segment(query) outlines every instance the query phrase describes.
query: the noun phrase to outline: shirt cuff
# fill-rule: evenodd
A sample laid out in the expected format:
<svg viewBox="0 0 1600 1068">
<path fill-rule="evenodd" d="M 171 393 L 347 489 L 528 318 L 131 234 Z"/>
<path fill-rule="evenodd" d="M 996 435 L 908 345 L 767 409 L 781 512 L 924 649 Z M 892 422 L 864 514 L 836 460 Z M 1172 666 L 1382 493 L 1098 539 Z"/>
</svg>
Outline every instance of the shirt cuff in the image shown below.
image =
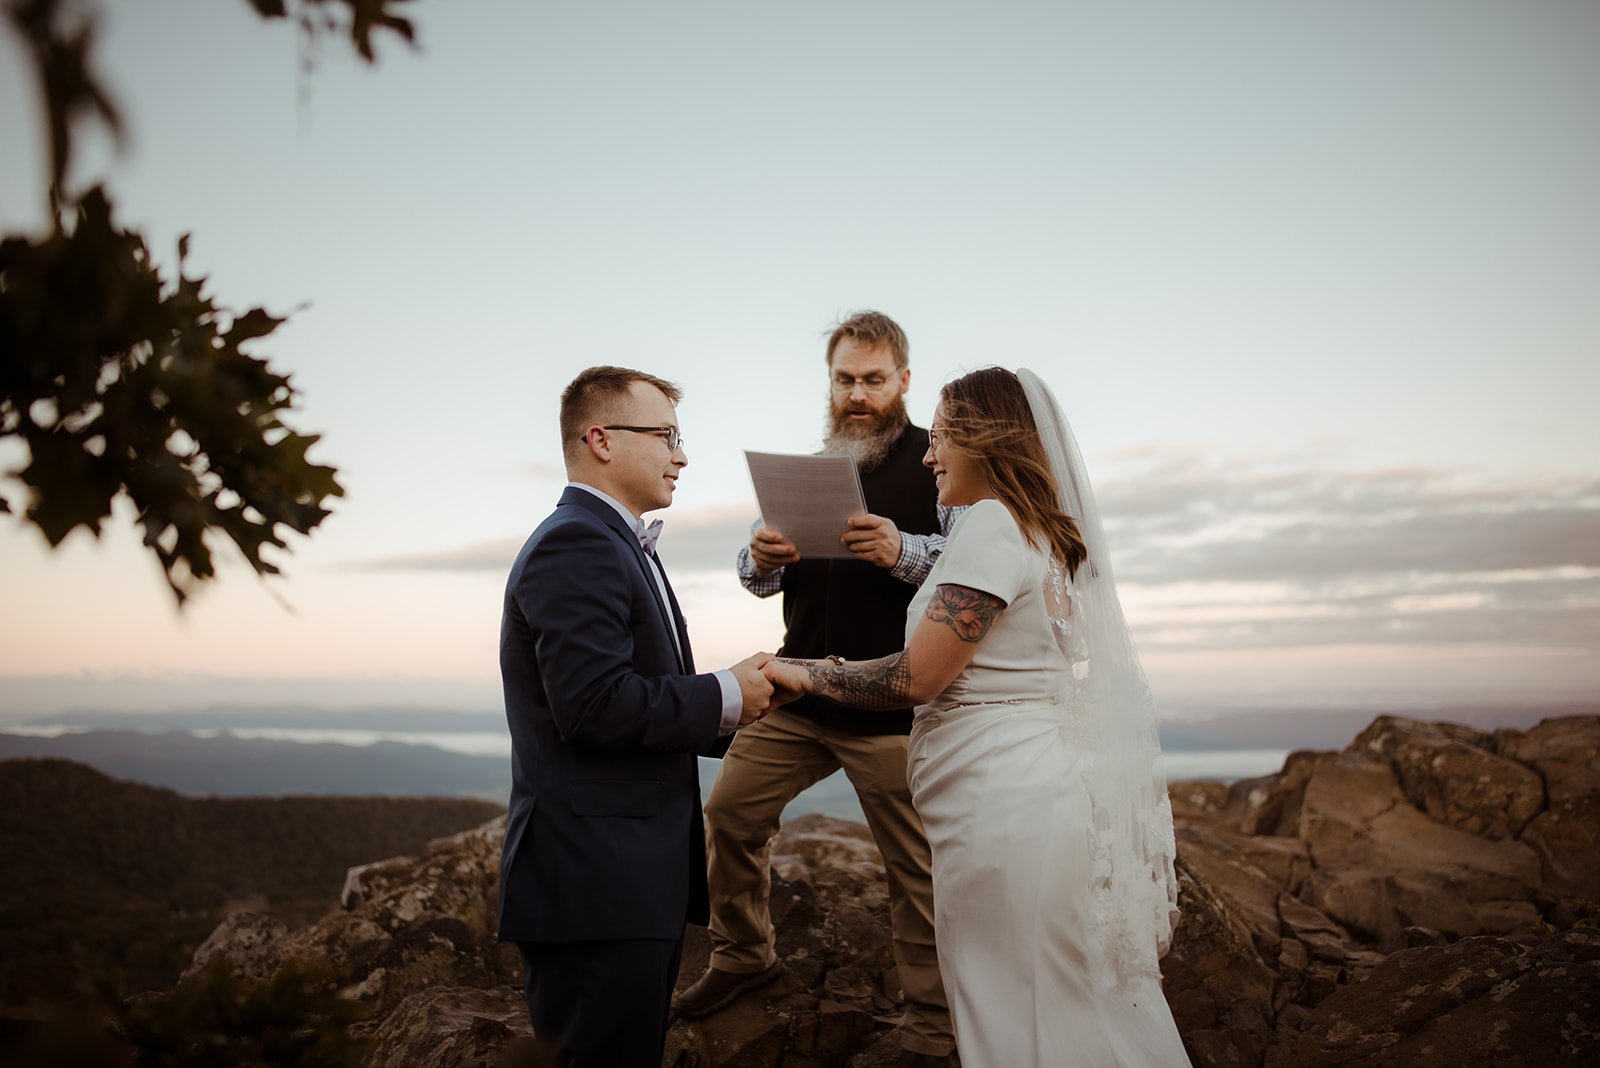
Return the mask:
<svg viewBox="0 0 1600 1068">
<path fill-rule="evenodd" d="M 935 554 L 932 550 L 933 536 L 910 534 L 901 532 L 902 549 L 899 558 L 889 571 L 890 575 L 898 580 L 918 587 L 932 570 Z"/>
<path fill-rule="evenodd" d="M 722 703 L 721 726 L 718 733 L 719 737 L 732 733 L 738 729 L 743 710 L 743 695 L 739 684 L 731 669 L 724 669 L 713 673 L 721 686 Z"/>
<path fill-rule="evenodd" d="M 759 597 L 769 597 L 780 591 L 784 572 L 783 566 L 766 573 L 759 572 L 754 564 L 748 546 L 741 549 L 736 564 L 737 574 L 742 585 L 750 592 Z"/>
</svg>

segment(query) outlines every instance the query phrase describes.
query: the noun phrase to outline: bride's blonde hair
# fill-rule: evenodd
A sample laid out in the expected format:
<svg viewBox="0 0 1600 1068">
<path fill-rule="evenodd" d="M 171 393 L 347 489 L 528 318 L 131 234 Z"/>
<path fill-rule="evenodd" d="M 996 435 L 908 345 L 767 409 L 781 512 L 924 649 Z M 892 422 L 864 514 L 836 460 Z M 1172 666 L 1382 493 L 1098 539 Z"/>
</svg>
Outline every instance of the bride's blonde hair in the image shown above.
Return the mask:
<svg viewBox="0 0 1600 1068">
<path fill-rule="evenodd" d="M 1086 549 L 1075 518 L 1062 512 L 1056 487 L 1023 386 L 1015 373 L 1004 368 L 992 367 L 973 371 L 944 385 L 940 394 L 941 436 L 955 449 L 973 458 L 1000 500 L 1010 508 L 1028 542 L 1038 549 L 1043 543 L 1073 576 L 1086 558 Z"/>
</svg>

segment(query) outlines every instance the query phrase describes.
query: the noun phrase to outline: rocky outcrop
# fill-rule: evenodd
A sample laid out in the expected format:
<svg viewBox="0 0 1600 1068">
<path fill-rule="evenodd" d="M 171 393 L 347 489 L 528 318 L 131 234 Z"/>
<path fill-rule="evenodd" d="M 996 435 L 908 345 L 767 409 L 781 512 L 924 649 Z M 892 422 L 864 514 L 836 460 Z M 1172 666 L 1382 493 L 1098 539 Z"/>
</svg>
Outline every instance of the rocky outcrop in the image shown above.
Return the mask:
<svg viewBox="0 0 1600 1068">
<path fill-rule="evenodd" d="M 236 976 L 254 979 L 272 976 L 292 961 L 314 961 L 350 978 L 348 994 L 371 1006 L 375 1019 L 385 1018 L 410 996 L 447 987 L 487 988 L 520 983 L 520 967 L 514 947 L 499 946 L 495 936 L 499 850 L 504 818 L 461 834 L 432 841 L 422 859 L 400 858 L 352 869 L 341 897 L 345 904 L 311 926 L 291 932 L 266 917 L 244 912 L 231 915 L 197 952 L 186 979 L 214 960 L 224 960 Z"/>
<path fill-rule="evenodd" d="M 1520 839 L 1534 849 L 1540 860 L 1546 893 L 1555 897 L 1600 899 L 1596 887 L 1600 882 L 1600 749 L 1595 740 L 1594 717 L 1571 717 L 1547 721 L 1526 732 L 1503 730 L 1493 734 L 1494 752 L 1533 769 L 1543 778 L 1546 797 L 1545 809 L 1532 817 L 1520 833 Z"/>
<path fill-rule="evenodd" d="M 409 1068 L 420 1063 L 489 1068 L 500 1066 L 503 1052 L 513 1042 L 521 1039 L 524 1064 L 557 1064 L 554 1052 L 537 1044 L 528 1021 L 526 1004 L 517 988 L 505 985 L 487 989 L 465 986 L 446 986 L 417 992 L 406 997 L 369 1030 L 373 1046 L 367 1062 L 370 1068 Z"/>
<path fill-rule="evenodd" d="M 1586 914 L 1585 901 L 1600 900 L 1600 863 L 1595 816 L 1600 789 L 1600 718 L 1551 719 L 1527 731 L 1487 731 L 1381 716 L 1343 752 L 1292 753 L 1281 773 L 1231 784 L 1175 784 L 1173 794 L 1181 864 L 1194 881 L 1183 899 L 1184 917 L 1164 967 L 1168 997 L 1197 1065 L 1364 1063 L 1380 1054 L 1396 1063 L 1557 1063 L 1556 1051 L 1570 1046 L 1600 1053 L 1595 999 L 1562 993 L 1589 974 L 1581 960 L 1595 935 L 1581 932 L 1549 937 Z M 1572 1017 L 1563 1027 L 1534 1035 L 1538 1017 L 1514 1007 L 1496 1015 L 1516 961 L 1519 989 L 1538 990 Z M 1444 1047 L 1433 1020 L 1466 1013 L 1494 1032 L 1495 1042 L 1449 1045 L 1450 1055 L 1427 1060 Z M 1461 986 L 1450 1008 L 1402 992 L 1401 983 Z M 1509 1041 L 1552 1056 L 1521 1061 L 1488 1052 Z M 1418 1015 L 1388 1021 L 1371 1006 L 1403 1004 Z M 1474 974 L 1497 991 L 1485 1001 L 1467 992 Z M 1190 965 L 1209 958 L 1209 971 Z"/>
<path fill-rule="evenodd" d="M 1385 949 L 1399 947 L 1405 927 L 1419 925 L 1436 928 L 1452 939 L 1480 933 L 1513 934 L 1530 932 L 1540 916 L 1532 901 L 1542 885 L 1539 857 L 1531 847 L 1515 839 L 1486 837 L 1429 816 L 1407 800 L 1393 766 L 1369 752 L 1353 749 L 1320 767 L 1307 784 L 1300 822 L 1300 835 L 1311 851 L 1315 871 L 1300 895 Z"/>
<path fill-rule="evenodd" d="M 1196 1066 L 1545 1064 L 1600 1057 L 1600 931 L 1573 927 L 1600 897 L 1600 718 L 1552 719 L 1529 730 L 1492 732 L 1381 716 L 1343 752 L 1293 753 L 1278 774 L 1231 784 L 1177 783 L 1171 788 L 1178 833 L 1181 920 L 1163 967 L 1166 994 Z M 297 932 L 247 912 L 231 916 L 196 954 L 195 969 L 218 959 L 246 979 L 268 979 L 292 961 L 314 959 L 346 976 L 344 992 L 373 1009 L 359 1030 L 372 1042 L 371 1064 L 449 1066 L 549 1063 L 527 1023 L 515 950 L 495 944 L 494 916 L 501 820 L 430 845 L 422 858 L 394 858 L 351 869 L 337 910 Z M 898 996 L 881 859 L 863 826 L 811 815 L 786 823 L 773 851 L 772 897 L 783 975 L 706 1020 L 672 1024 L 666 1063 L 679 1066 L 879 1068 L 897 1063 Z M 709 956 L 703 929 L 688 929 L 680 985 L 698 978 Z"/>
<path fill-rule="evenodd" d="M 1183 855 L 1184 846 L 1180 842 L 1179 895 L 1183 913 L 1170 950 L 1162 962 L 1164 989 L 1179 1030 L 1197 1064 L 1258 1064 L 1272 1032 L 1269 1010 L 1275 985 L 1274 952 L 1262 953 L 1262 933 L 1247 909 L 1205 881 Z"/>
<path fill-rule="evenodd" d="M 518 1041 L 518 1064 L 540 1064 L 546 1056 L 534 1043 L 520 989 L 520 967 L 515 948 L 496 944 L 494 919 L 502 819 L 457 836 L 433 841 L 422 859 L 399 857 L 350 869 L 338 908 L 313 926 L 292 932 L 273 919 L 244 911 L 230 916 L 197 952 L 188 976 L 219 959 L 238 977 L 264 981 L 294 961 L 314 960 L 347 977 L 346 994 L 370 1005 L 373 1014 L 358 1030 L 375 1043 L 370 1065 L 498 1066 L 502 1048 Z M 889 934 L 888 903 L 881 858 L 864 826 L 810 815 L 787 823 L 774 846 L 772 904 L 785 971 L 776 983 L 704 1021 L 675 1021 L 668 1038 L 668 1063 L 684 1065 L 838 1065 L 851 1062 L 866 1068 L 895 1063 L 899 1050 L 891 1034 L 899 991 Z M 710 955 L 704 928 L 689 927 L 679 986 L 698 978 Z"/>
<path fill-rule="evenodd" d="M 1491 840 L 1514 839 L 1545 806 L 1545 787 L 1540 773 L 1528 764 L 1495 754 L 1493 735 L 1452 724 L 1423 724 L 1385 718 L 1357 737 L 1352 748 L 1370 753 L 1392 769 L 1399 787 L 1412 807 L 1437 821 Z"/>
<path fill-rule="evenodd" d="M 1548 1065 L 1590 1063 L 1600 1048 L 1600 932 L 1589 928 L 1556 935 L 1529 949 L 1492 936 L 1467 938 L 1451 945 L 1401 950 L 1382 960 L 1361 982 L 1336 990 L 1307 1015 L 1299 1034 L 1273 1047 L 1266 1061 L 1270 1068 L 1318 1068 L 1336 1065 L 1393 1068 L 1432 1068 L 1439 1065 Z"/>
</svg>

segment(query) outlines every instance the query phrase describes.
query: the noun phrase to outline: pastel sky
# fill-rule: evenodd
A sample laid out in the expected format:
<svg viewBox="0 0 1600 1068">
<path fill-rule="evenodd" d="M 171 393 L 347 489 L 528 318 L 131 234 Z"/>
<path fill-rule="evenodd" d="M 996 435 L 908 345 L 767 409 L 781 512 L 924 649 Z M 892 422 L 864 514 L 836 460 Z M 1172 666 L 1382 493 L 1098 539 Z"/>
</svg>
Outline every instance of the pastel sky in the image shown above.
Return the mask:
<svg viewBox="0 0 1600 1068">
<path fill-rule="evenodd" d="M 1157 694 L 1168 704 L 1569 699 L 1600 696 L 1600 6 L 1586 0 L 1421 0 L 1409 3 L 888 3 L 417 2 L 418 51 L 388 40 L 372 69 L 329 40 L 306 75 L 292 27 L 261 24 L 242 0 L 106 3 L 100 53 L 129 128 L 124 154 L 91 137 L 78 180 L 109 177 L 123 221 L 144 229 L 170 268 L 178 234 L 192 230 L 191 264 L 225 305 L 294 313 L 258 350 L 302 390 L 298 429 L 318 432 L 349 493 L 325 527 L 281 559 L 287 577 L 261 583 L 239 563 L 180 614 L 122 512 L 99 542 L 80 533 L 55 553 L 13 520 L 0 521 L 0 715 L 235 702 L 411 703 L 463 710 L 498 706 L 498 604 L 509 559 L 560 492 L 557 394 L 587 364 L 626 363 L 679 381 L 689 461 L 661 544 L 705 668 L 780 641 L 778 606 L 743 593 L 731 570 L 755 507 L 740 449 L 814 450 L 825 413 L 823 335 L 837 315 L 873 306 L 901 321 L 912 341 L 911 412 L 924 424 L 943 380 L 982 365 L 1031 366 L 1055 386 L 1091 462 L 1127 607 Z M 0 33 L 0 218 L 6 233 L 42 227 L 43 138 L 31 76 L 11 36 Z M 23 505 L 21 483 L 0 477 L 0 494 Z"/>
</svg>

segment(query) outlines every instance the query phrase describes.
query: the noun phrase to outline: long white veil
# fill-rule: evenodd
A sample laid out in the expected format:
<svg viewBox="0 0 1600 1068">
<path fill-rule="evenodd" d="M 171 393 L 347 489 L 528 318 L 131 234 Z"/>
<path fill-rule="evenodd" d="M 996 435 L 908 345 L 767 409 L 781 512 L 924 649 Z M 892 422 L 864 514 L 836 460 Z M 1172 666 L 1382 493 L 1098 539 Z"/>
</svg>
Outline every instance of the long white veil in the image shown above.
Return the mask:
<svg viewBox="0 0 1600 1068">
<path fill-rule="evenodd" d="M 1171 810 L 1160 755 L 1155 704 L 1125 620 L 1115 586 L 1105 536 L 1082 456 L 1066 419 L 1050 389 L 1030 369 L 1018 369 L 1056 483 L 1061 510 L 1076 519 L 1088 556 L 1069 583 L 1064 568 L 1054 566 L 1044 594 L 1057 623 L 1056 638 L 1073 667 L 1061 705 L 1076 722 L 1075 736 L 1085 737 L 1089 752 L 1088 786 L 1093 806 L 1094 881 L 1091 916 L 1116 974 L 1106 977 L 1120 987 L 1139 980 L 1159 981 L 1159 956 L 1166 951 L 1178 914 Z"/>
</svg>

